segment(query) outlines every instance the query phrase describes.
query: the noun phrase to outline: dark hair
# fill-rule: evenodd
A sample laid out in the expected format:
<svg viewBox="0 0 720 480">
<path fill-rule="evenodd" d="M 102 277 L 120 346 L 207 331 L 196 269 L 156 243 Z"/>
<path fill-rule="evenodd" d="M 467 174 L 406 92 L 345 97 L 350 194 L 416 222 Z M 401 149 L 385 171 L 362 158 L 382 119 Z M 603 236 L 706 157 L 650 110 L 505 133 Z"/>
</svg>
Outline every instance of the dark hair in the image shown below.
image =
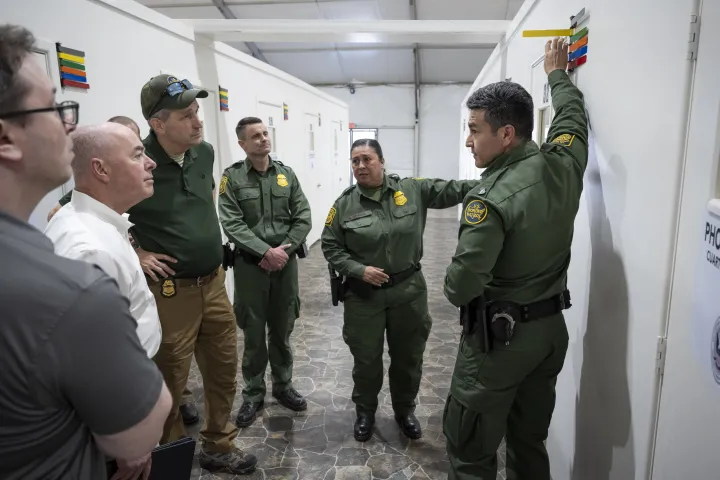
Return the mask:
<svg viewBox="0 0 720 480">
<path fill-rule="evenodd" d="M 534 114 L 532 96 L 519 84 L 507 81 L 503 81 L 487 85 L 475 91 L 466 102 L 467 108 L 471 110 L 483 110 L 486 123 L 490 124 L 495 131 L 506 125 L 512 125 L 515 129 L 517 136 L 527 140 L 532 137 Z"/>
<path fill-rule="evenodd" d="M 382 149 L 378 141 L 374 139 L 359 139 L 352 143 L 351 152 L 357 147 L 363 146 L 367 146 L 371 148 L 375 151 L 379 158 L 379 159 L 383 159 L 383 154 Z"/>
<path fill-rule="evenodd" d="M 259 118 L 255 117 L 245 117 L 240 120 L 237 125 L 235 131 L 237 138 L 244 140 L 245 138 L 245 130 L 248 125 L 260 124 L 263 121 Z"/>
<path fill-rule="evenodd" d="M 26 56 L 32 52 L 35 44 L 35 39 L 32 33 L 23 27 L 14 25 L 0 25 L 0 114 L 13 112 L 21 109 L 29 89 L 28 85 L 19 78 L 18 73 Z"/>
<path fill-rule="evenodd" d="M 131 126 L 133 126 L 139 130 L 139 127 L 137 123 L 132 119 L 126 116 L 115 116 L 109 119 L 108 118 L 108 122 L 117 123 L 130 127 Z"/>
</svg>

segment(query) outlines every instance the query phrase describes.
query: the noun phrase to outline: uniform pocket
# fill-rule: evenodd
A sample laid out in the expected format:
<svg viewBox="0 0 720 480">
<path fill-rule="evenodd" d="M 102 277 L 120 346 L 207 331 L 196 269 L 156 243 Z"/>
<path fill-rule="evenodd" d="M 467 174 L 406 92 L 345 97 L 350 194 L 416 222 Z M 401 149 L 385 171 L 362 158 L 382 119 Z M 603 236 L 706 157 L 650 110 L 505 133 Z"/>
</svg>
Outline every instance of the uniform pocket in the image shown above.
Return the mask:
<svg viewBox="0 0 720 480">
<path fill-rule="evenodd" d="M 446 438 L 449 454 L 463 462 L 476 462 L 494 453 L 497 446 L 493 447 L 494 441 L 489 437 L 494 435 L 489 435 L 491 427 L 486 421 L 488 416 L 465 407 L 450 395 L 445 405 L 443 424 L 443 432 Z"/>
<path fill-rule="evenodd" d="M 458 354 L 453 374 L 454 377 L 462 382 L 468 387 L 473 387 L 476 383 L 480 368 L 488 355 L 480 351 L 479 340 L 476 335 L 463 335 L 460 342 Z"/>
</svg>

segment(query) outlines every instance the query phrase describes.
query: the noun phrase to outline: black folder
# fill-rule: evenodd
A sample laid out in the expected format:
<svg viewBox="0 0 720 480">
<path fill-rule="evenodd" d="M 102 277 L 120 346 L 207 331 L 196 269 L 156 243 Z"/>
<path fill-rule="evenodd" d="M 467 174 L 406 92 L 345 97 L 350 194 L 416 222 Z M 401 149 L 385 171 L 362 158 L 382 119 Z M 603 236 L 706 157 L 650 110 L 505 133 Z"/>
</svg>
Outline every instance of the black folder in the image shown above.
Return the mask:
<svg viewBox="0 0 720 480">
<path fill-rule="evenodd" d="M 196 444 L 196 440 L 190 437 L 184 437 L 184 438 L 158 446 L 152 452 L 152 465 L 149 480 L 190 480 L 192 472 L 192 468 Z M 113 460 L 107 463 L 108 479 L 112 477 L 118 468 L 116 462 Z"/>
</svg>

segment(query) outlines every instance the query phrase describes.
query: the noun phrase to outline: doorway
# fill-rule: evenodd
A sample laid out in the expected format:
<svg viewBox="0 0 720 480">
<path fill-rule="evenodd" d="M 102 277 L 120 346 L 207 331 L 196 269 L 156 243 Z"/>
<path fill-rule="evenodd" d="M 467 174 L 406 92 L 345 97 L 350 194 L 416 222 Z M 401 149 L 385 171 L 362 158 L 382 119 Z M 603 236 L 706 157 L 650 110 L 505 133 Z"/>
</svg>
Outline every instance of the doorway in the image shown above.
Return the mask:
<svg viewBox="0 0 720 480">
<path fill-rule="evenodd" d="M 355 141 L 363 139 L 368 139 L 377 140 L 378 134 L 378 128 L 360 128 L 356 129 L 352 128 L 350 130 L 350 138 L 351 146 Z M 353 185 L 357 182 L 352 172 L 352 167 L 351 165 L 350 178 L 350 185 Z"/>
</svg>

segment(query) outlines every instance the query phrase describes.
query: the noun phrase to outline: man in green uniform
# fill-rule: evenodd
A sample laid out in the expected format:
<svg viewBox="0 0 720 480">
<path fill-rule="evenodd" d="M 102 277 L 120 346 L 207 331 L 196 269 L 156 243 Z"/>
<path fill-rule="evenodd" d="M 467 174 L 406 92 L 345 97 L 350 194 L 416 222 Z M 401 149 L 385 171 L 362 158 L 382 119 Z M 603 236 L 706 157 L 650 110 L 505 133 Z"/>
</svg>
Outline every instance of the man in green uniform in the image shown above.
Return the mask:
<svg viewBox="0 0 720 480">
<path fill-rule="evenodd" d="M 289 340 L 300 308 L 296 254 L 302 246 L 311 228 L 311 214 L 309 205 L 294 171 L 280 162 L 270 159 L 271 144 L 267 129 L 259 118 L 249 117 L 241 120 L 235 128 L 239 144 L 247 154 L 247 158 L 234 164 L 224 171 L 219 188 L 219 212 L 221 224 L 230 241 L 234 243 L 236 255 L 234 266 L 235 296 L 235 314 L 239 327 L 244 330 L 244 349 L 242 363 L 242 372 L 246 384 L 243 390 L 243 403 L 236 420 L 237 426 L 246 427 L 254 422 L 257 411 L 263 407 L 266 388 L 264 377 L 269 358 L 273 378 L 272 394 L 280 404 L 292 410 L 301 411 L 307 408 L 306 400 L 291 386 L 293 359 Z M 267 345 L 265 335 L 266 326 L 268 337 Z"/>
<path fill-rule="evenodd" d="M 545 444 L 554 407 L 556 379 L 563 366 L 569 338 L 562 311 L 570 305 L 566 288 L 574 221 L 579 205 L 588 155 L 588 129 L 583 96 L 567 77 L 568 48 L 564 40 L 554 39 L 546 45 L 545 65 L 556 113 L 546 142 L 539 148 L 531 139 L 534 115 L 532 97 L 519 85 L 504 81 L 481 88 L 468 99 L 470 133 L 466 145 L 471 148 L 477 166 L 484 169 L 481 183 L 465 197 L 457 250 L 446 272 L 444 292 L 451 303 L 462 308 L 464 327 L 443 421 L 450 464 L 449 480 L 495 480 L 497 468 L 496 451 L 504 435 L 507 443 L 507 480 L 550 480 L 549 461 Z"/>
</svg>

